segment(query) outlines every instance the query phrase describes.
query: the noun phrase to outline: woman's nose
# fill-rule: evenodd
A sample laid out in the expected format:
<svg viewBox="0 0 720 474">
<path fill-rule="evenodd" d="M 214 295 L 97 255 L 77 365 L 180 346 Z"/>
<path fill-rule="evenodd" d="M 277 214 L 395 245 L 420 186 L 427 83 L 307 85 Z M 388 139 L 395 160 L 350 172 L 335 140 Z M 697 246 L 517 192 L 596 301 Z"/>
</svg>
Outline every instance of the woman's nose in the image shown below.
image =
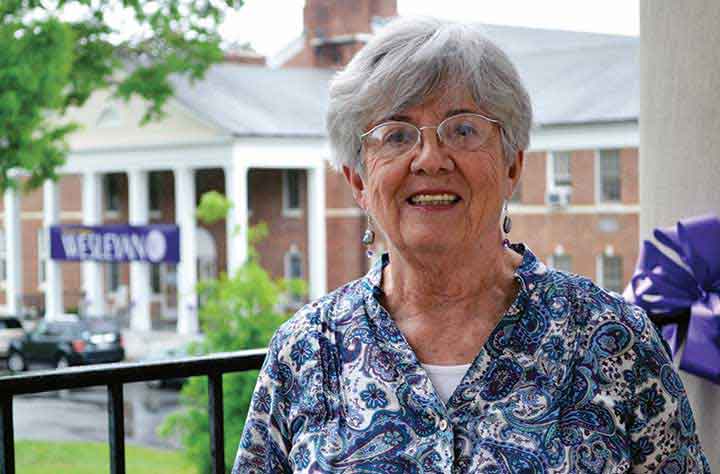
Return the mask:
<svg viewBox="0 0 720 474">
<path fill-rule="evenodd" d="M 455 164 L 449 153 L 447 147 L 441 145 L 435 128 L 427 127 L 422 130 L 420 142 L 417 146 L 416 155 L 411 164 L 411 171 L 414 173 L 419 173 L 431 175 L 446 173 L 454 170 Z"/>
</svg>

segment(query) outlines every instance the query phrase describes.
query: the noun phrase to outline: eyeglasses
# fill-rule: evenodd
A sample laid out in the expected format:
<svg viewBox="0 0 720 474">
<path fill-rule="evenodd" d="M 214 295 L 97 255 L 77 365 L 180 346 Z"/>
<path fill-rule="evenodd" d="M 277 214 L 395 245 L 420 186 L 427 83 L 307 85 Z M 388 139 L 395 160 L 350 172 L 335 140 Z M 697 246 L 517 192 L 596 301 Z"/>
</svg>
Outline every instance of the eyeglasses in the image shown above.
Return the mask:
<svg viewBox="0 0 720 474">
<path fill-rule="evenodd" d="M 473 152 L 483 148 L 487 143 L 492 134 L 493 125 L 501 125 L 499 121 L 476 113 L 462 113 L 443 120 L 439 125 L 419 127 L 409 123 L 398 121 L 392 121 L 381 123 L 360 136 L 365 150 L 368 155 L 380 159 L 401 157 L 412 151 L 422 141 L 422 130 L 431 128 L 435 128 L 439 142 L 456 151 L 467 152 Z"/>
</svg>

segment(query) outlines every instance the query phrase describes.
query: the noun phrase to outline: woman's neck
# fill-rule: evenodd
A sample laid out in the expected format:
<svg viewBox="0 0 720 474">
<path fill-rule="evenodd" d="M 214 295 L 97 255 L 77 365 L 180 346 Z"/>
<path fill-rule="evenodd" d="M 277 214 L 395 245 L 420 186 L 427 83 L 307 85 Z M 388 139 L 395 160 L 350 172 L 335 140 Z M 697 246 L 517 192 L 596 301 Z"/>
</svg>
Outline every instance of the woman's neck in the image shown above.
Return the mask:
<svg viewBox="0 0 720 474">
<path fill-rule="evenodd" d="M 449 318 L 459 319 L 484 310 L 493 311 L 495 306 L 504 310 L 514 297 L 516 290 L 514 279 L 514 271 L 521 263 L 522 257 L 512 250 L 494 242 L 470 252 L 446 253 L 439 256 L 408 255 L 403 252 L 390 250 L 390 264 L 384 270 L 383 278 L 384 304 L 395 318 L 412 317 L 431 318 L 441 313 L 446 321 Z"/>
</svg>

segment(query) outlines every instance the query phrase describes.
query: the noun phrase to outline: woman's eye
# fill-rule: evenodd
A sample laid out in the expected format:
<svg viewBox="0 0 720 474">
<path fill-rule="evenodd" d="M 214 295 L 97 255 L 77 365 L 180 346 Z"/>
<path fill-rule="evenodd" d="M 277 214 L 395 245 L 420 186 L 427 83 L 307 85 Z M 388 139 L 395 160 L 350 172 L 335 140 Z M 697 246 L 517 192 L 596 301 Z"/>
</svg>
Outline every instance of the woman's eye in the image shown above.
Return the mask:
<svg viewBox="0 0 720 474">
<path fill-rule="evenodd" d="M 462 137 L 466 137 L 471 136 L 477 134 L 477 131 L 473 125 L 469 123 L 462 123 L 456 125 L 453 130 L 454 135 Z"/>
<path fill-rule="evenodd" d="M 400 145 L 410 143 L 412 134 L 405 130 L 394 130 L 386 134 L 384 139 L 384 143 L 392 145 Z"/>
</svg>

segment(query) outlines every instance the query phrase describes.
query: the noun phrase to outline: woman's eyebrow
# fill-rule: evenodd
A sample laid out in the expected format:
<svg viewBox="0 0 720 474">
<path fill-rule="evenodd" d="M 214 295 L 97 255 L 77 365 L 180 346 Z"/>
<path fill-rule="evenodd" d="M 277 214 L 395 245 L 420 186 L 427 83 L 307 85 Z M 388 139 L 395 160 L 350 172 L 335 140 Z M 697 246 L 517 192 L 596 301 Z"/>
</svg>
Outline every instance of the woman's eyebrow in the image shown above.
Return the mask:
<svg viewBox="0 0 720 474">
<path fill-rule="evenodd" d="M 400 114 L 395 114 L 384 118 L 374 123 L 373 126 L 383 123 L 391 121 L 396 121 L 409 123 L 413 123 L 412 120 L 409 116 Z M 443 119 L 456 115 L 466 113 L 480 113 L 476 110 L 469 109 L 465 108 L 459 109 L 452 109 L 446 112 Z"/>
<path fill-rule="evenodd" d="M 383 119 L 383 120 L 377 122 L 377 123 L 381 123 L 391 121 L 398 121 L 412 123 L 410 118 L 409 116 L 397 114 L 398 115 L 392 115 Z"/>
<path fill-rule="evenodd" d="M 461 114 L 466 113 L 480 113 L 476 110 L 473 110 L 464 108 L 462 109 L 453 109 L 445 113 L 445 118 L 448 118 L 452 116 Z"/>
<path fill-rule="evenodd" d="M 480 113 L 476 110 L 465 108 L 461 108 L 459 109 L 452 109 L 448 111 L 444 114 L 444 119 L 455 115 L 466 113 Z M 397 114 L 388 117 L 378 123 L 389 121 L 400 121 L 412 123 L 411 117 L 405 115 Z"/>
</svg>

